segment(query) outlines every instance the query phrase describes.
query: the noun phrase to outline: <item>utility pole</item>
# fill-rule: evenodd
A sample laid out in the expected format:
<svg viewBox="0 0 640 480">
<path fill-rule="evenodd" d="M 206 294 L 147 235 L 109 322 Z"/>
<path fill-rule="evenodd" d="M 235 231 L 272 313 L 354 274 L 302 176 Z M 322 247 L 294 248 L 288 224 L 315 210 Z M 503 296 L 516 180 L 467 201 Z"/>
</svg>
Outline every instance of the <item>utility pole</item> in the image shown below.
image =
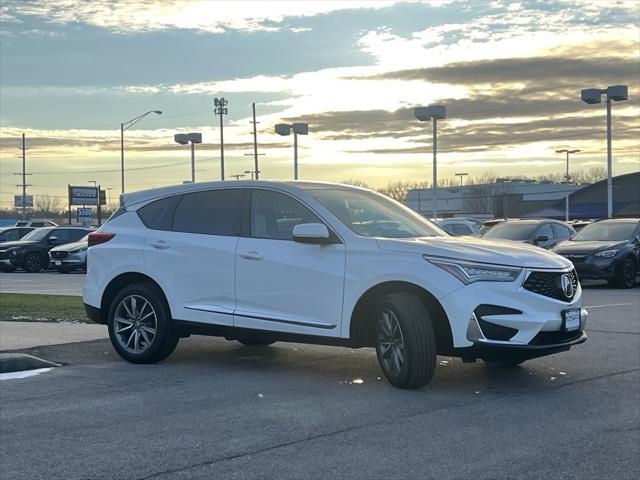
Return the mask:
<svg viewBox="0 0 640 480">
<path fill-rule="evenodd" d="M 22 135 L 22 142 L 21 146 L 22 156 L 22 171 L 19 173 L 14 173 L 14 175 L 18 175 L 22 177 L 22 183 L 16 186 L 22 188 L 21 216 L 23 220 L 26 219 L 26 207 L 27 209 L 26 200 L 26 188 L 31 185 L 26 183 L 26 176 L 31 174 L 26 174 L 26 140 L 24 132 Z"/>
<path fill-rule="evenodd" d="M 576 153 L 580 152 L 580 149 L 560 149 L 555 151 L 558 153 L 566 153 L 566 169 L 565 182 L 569 186 L 571 177 L 569 171 L 569 158 L 570 154 Z M 569 187 L 567 187 L 567 193 L 565 197 L 565 221 L 569 222 L 569 200 L 570 194 Z"/>
<path fill-rule="evenodd" d="M 259 178 L 258 152 L 257 141 L 257 123 L 256 118 L 255 101 L 252 104 L 252 110 L 253 120 L 252 122 L 253 126 L 254 148 L 254 167 L 256 174 L 256 180 L 260 179 Z"/>
<path fill-rule="evenodd" d="M 214 98 L 214 114 L 219 115 L 220 131 L 220 150 L 221 172 L 221 180 L 224 181 L 225 180 L 224 157 L 224 148 L 223 125 L 223 115 L 228 114 L 228 107 L 227 109 L 228 101 L 224 97 Z"/>
<path fill-rule="evenodd" d="M 230 175 L 230 177 L 234 178 L 238 181 L 246 176 L 244 175 L 246 174 L 237 174 L 233 175 Z"/>
</svg>

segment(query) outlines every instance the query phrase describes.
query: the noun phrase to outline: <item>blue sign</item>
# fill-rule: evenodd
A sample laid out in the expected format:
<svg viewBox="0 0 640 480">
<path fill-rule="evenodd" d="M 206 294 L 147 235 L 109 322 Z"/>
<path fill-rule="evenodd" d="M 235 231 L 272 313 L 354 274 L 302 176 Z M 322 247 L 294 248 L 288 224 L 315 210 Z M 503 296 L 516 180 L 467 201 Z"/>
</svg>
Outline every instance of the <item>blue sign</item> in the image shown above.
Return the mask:
<svg viewBox="0 0 640 480">
<path fill-rule="evenodd" d="M 90 224 L 92 219 L 92 209 L 87 207 L 81 207 L 77 209 L 77 222 L 83 224 Z"/>
</svg>

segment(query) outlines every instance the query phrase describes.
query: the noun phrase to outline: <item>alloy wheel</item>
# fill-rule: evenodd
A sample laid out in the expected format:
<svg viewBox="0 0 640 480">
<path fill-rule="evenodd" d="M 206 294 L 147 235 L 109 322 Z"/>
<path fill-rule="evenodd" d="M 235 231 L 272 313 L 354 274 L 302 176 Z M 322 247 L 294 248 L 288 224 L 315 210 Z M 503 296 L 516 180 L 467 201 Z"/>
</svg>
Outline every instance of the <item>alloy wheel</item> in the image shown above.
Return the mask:
<svg viewBox="0 0 640 480">
<path fill-rule="evenodd" d="M 389 309 L 384 309 L 378 319 L 378 337 L 377 348 L 381 364 L 387 374 L 393 377 L 397 377 L 401 375 L 405 362 L 405 347 L 404 340 L 401 328 L 395 313 Z"/>
<path fill-rule="evenodd" d="M 140 354 L 146 351 L 153 343 L 156 336 L 157 328 L 157 314 L 150 302 L 140 295 L 129 295 L 121 300 L 116 309 L 113 322 L 114 332 L 116 338 L 120 346 L 129 353 L 136 354 Z"/>
</svg>

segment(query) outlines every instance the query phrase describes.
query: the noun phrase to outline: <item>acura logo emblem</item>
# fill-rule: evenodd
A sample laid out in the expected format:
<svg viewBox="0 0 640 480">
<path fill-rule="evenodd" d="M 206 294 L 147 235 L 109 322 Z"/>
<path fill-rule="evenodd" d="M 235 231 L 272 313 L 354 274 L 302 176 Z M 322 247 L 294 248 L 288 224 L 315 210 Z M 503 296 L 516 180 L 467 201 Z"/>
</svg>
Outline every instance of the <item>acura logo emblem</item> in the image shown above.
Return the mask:
<svg viewBox="0 0 640 480">
<path fill-rule="evenodd" d="M 574 289 L 571 276 L 570 275 L 565 273 L 561 277 L 561 287 L 564 294 L 567 299 L 571 299 L 573 297 L 574 293 Z"/>
</svg>

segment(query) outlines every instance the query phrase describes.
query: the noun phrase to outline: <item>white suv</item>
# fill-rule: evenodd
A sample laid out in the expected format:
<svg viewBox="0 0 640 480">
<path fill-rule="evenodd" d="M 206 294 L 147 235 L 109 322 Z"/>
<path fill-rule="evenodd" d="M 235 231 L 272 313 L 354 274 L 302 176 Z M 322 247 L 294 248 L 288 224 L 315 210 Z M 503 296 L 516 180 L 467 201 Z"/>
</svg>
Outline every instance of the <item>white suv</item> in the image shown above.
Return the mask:
<svg viewBox="0 0 640 480">
<path fill-rule="evenodd" d="M 221 336 L 249 345 L 267 345 L 279 340 L 356 347 L 374 347 L 386 378 L 396 387 L 413 388 L 427 384 L 434 374 L 437 354 L 459 356 L 465 361 L 485 360 L 488 364 L 513 365 L 529 359 L 569 349 L 571 345 L 584 342 L 587 313 L 582 307 L 581 288 L 571 262 L 558 255 L 529 245 L 451 237 L 412 210 L 384 196 L 365 189 L 328 183 L 259 181 L 188 184 L 123 195 L 120 208 L 98 232 L 89 234 L 88 269 L 83 295 L 88 315 L 95 322 L 107 324 L 113 346 L 124 359 L 138 363 L 158 362 L 172 353 L 179 339 L 193 333 Z"/>
</svg>

